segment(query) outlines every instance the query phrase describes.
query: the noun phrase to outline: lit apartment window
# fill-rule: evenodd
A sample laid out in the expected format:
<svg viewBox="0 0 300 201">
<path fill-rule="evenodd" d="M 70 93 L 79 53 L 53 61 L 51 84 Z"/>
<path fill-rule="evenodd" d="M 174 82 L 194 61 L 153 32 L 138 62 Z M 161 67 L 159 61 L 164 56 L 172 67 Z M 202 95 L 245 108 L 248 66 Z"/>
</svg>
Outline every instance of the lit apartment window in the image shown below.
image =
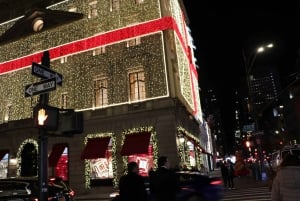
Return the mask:
<svg viewBox="0 0 300 201">
<path fill-rule="evenodd" d="M 142 38 L 138 37 L 127 41 L 127 45 L 125 46 L 129 47 L 139 45 L 141 44 L 141 39 Z"/>
<path fill-rule="evenodd" d="M 93 1 L 89 3 L 88 18 L 92 18 L 97 17 L 98 14 L 97 11 L 98 13 L 97 8 L 97 1 Z"/>
<path fill-rule="evenodd" d="M 135 0 L 135 3 L 137 4 L 141 4 L 145 1 L 143 0 Z"/>
<path fill-rule="evenodd" d="M 110 0 L 110 11 L 119 10 L 120 8 L 120 0 Z"/>
<path fill-rule="evenodd" d="M 144 71 L 137 71 L 139 72 L 134 72 L 129 74 L 130 93 L 130 100 L 133 101 L 141 100 L 145 99 L 145 78 Z"/>
<path fill-rule="evenodd" d="M 60 102 L 61 108 L 66 109 L 67 107 L 68 98 L 68 94 L 65 92 L 66 93 L 61 93 L 61 97 Z"/>
<path fill-rule="evenodd" d="M 93 50 L 93 56 L 100 55 L 100 54 L 104 54 L 106 51 L 105 46 L 101 46 L 103 47 L 99 47 Z"/>
<path fill-rule="evenodd" d="M 95 102 L 95 107 L 102 107 L 108 105 L 108 79 L 106 78 L 97 78 L 95 79 L 94 80 L 94 84 Z"/>
</svg>

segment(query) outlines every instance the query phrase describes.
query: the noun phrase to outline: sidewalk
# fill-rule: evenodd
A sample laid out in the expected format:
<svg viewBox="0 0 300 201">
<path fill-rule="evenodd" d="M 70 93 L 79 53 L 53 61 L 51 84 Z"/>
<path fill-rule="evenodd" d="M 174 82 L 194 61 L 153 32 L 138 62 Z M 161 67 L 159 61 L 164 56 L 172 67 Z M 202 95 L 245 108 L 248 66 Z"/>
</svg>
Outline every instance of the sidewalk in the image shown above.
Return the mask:
<svg viewBox="0 0 300 201">
<path fill-rule="evenodd" d="M 235 188 L 239 189 L 243 189 L 255 187 L 263 187 L 268 186 L 269 182 L 268 178 L 266 181 L 260 181 L 262 180 L 257 181 L 250 175 L 246 176 L 236 177 L 234 179 L 234 184 Z M 221 174 L 220 169 L 215 169 L 215 170 L 208 173 L 209 176 L 212 177 L 221 177 Z"/>
<path fill-rule="evenodd" d="M 251 176 L 244 176 L 242 177 L 238 177 L 234 178 L 234 183 L 236 188 L 239 189 L 243 189 L 257 187 L 264 187 L 268 186 L 269 181 L 268 180 L 264 181 L 262 181 L 258 180 L 260 181 L 253 180 L 255 179 Z"/>
<path fill-rule="evenodd" d="M 75 196 L 75 200 L 90 201 L 105 201 L 113 199 L 111 197 L 110 199 L 110 194 L 117 191 L 117 190 L 112 187 L 103 187 L 100 189 L 91 190 L 89 193 L 85 194 L 79 194 Z"/>
</svg>

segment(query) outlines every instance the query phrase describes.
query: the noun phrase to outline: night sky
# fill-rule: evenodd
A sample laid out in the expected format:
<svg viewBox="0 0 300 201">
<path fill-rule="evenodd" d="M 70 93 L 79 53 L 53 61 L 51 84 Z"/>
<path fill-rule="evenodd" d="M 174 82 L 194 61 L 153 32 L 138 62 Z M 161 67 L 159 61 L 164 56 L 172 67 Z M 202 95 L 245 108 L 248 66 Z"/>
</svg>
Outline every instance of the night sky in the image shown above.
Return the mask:
<svg viewBox="0 0 300 201">
<path fill-rule="evenodd" d="M 250 54 L 254 49 L 262 44 L 266 44 L 270 42 L 274 43 L 274 48 L 260 56 L 255 62 L 269 62 L 277 67 L 282 80 L 282 86 L 287 83 L 286 79 L 289 74 L 296 71 L 296 63 L 297 47 L 299 47 L 300 33 L 299 35 L 300 24 L 299 11 L 300 5 L 299 1 L 291 0 L 280 1 L 260 0 L 243 0 L 237 3 L 239 1 L 184 0 L 188 16 L 190 21 L 189 25 L 196 49 L 195 54 L 199 68 L 199 83 L 202 90 L 209 88 L 214 89 L 220 102 L 221 115 L 225 132 L 231 144 L 233 138 L 234 126 L 234 93 L 240 84 L 240 80 L 244 78 L 245 73 L 243 65 L 242 50 Z"/>
</svg>

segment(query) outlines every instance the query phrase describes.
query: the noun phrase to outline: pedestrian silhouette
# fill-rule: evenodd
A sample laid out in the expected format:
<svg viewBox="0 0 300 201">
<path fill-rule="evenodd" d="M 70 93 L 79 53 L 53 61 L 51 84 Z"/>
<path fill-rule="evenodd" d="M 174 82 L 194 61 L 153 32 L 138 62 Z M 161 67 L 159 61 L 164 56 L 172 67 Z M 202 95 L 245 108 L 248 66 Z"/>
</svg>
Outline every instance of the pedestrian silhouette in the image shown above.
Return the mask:
<svg viewBox="0 0 300 201">
<path fill-rule="evenodd" d="M 128 173 L 120 178 L 119 187 L 120 197 L 119 195 L 120 201 L 147 201 L 147 194 L 144 182 L 144 178 L 138 174 L 139 168 L 137 163 L 135 162 L 130 162 L 127 167 Z"/>
<path fill-rule="evenodd" d="M 294 154 L 289 154 L 284 158 L 276 175 L 273 181 L 272 187 L 271 200 L 274 201 L 298 201 L 300 197 L 300 161 L 299 156 L 293 155 Z"/>
<path fill-rule="evenodd" d="M 155 198 L 155 201 L 175 201 L 176 195 L 176 194 L 179 190 L 179 186 L 178 179 L 174 171 L 170 170 L 170 165 L 167 157 L 165 156 L 161 156 L 158 160 L 158 168 L 151 176 L 150 180 L 151 192 Z"/>
<path fill-rule="evenodd" d="M 220 165 L 221 167 L 221 175 L 223 180 L 224 186 L 226 189 L 228 186 L 228 172 L 227 163 L 226 161 L 222 161 Z"/>
</svg>

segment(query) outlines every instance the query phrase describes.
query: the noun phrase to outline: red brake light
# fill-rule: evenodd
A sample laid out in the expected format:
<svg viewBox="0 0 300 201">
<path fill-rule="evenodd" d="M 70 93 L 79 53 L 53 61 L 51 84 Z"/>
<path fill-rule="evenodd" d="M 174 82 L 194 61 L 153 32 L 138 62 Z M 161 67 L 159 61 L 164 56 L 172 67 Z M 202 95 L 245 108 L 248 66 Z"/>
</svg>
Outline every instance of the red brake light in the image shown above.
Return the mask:
<svg viewBox="0 0 300 201">
<path fill-rule="evenodd" d="M 71 195 L 69 196 L 73 196 L 71 197 L 75 196 L 75 193 L 72 189 L 69 194 Z"/>
<path fill-rule="evenodd" d="M 222 180 L 213 180 L 215 181 L 211 181 L 210 184 L 213 185 L 218 185 L 222 184 Z"/>
</svg>

